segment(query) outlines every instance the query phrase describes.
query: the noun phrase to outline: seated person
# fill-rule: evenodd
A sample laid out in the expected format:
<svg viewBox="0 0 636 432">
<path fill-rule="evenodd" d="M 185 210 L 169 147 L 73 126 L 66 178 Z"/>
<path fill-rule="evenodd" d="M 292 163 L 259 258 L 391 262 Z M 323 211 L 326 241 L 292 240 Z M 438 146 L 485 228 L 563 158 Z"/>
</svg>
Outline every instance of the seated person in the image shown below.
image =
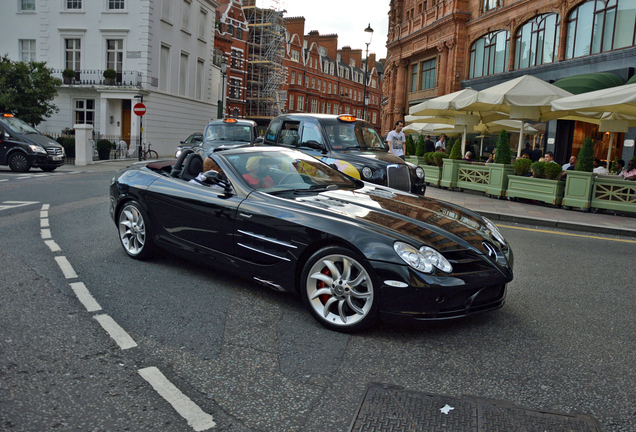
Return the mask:
<svg viewBox="0 0 636 432">
<path fill-rule="evenodd" d="M 630 160 L 627 165 L 627 167 L 624 171 L 623 178 L 626 180 L 630 180 L 635 181 L 636 179 L 636 162 L 633 161 L 635 160 Z"/>
<path fill-rule="evenodd" d="M 593 164 L 593 173 L 604 175 L 608 175 L 610 173 L 609 172 L 606 167 L 607 163 L 603 161 L 601 161 L 597 158 L 595 158 Z"/>
<path fill-rule="evenodd" d="M 625 164 L 624 160 L 620 159 L 618 159 L 616 163 L 616 175 L 621 176 L 623 176 L 625 169 Z"/>
<path fill-rule="evenodd" d="M 469 150 L 465 155 L 463 159 L 465 161 L 473 161 L 472 154 Z"/>
<path fill-rule="evenodd" d="M 242 176 L 247 181 L 249 185 L 255 189 L 269 188 L 274 186 L 274 182 L 268 174 L 269 173 L 270 165 L 265 163 L 261 164 L 261 162 L 264 158 L 257 156 L 253 156 L 248 159 L 246 166 L 247 173 Z"/>
<path fill-rule="evenodd" d="M 223 187 L 217 184 L 203 183 L 203 175 L 209 171 L 213 170 L 218 172 L 220 176 L 224 173 L 216 162 L 208 156 L 203 162 L 203 171 L 195 178 L 188 181 L 191 183 L 196 183 L 211 187 L 220 189 L 224 189 Z"/>
</svg>

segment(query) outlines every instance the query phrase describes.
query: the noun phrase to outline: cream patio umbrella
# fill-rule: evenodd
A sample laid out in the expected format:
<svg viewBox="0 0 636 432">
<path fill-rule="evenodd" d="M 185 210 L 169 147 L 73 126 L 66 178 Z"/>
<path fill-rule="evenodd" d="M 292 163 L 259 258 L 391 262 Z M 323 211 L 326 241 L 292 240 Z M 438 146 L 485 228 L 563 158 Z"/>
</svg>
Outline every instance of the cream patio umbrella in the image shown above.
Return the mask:
<svg viewBox="0 0 636 432">
<path fill-rule="evenodd" d="M 521 120 L 520 135 L 517 156 L 520 156 L 524 133 L 525 120 L 545 121 L 568 115 L 568 112 L 555 113 L 552 109 L 551 102 L 572 95 L 571 93 L 530 75 L 526 75 L 480 91 L 472 97 L 461 98 L 455 105 L 456 110 L 466 110 L 474 112 L 495 112 L 508 114 L 509 118 Z"/>
</svg>

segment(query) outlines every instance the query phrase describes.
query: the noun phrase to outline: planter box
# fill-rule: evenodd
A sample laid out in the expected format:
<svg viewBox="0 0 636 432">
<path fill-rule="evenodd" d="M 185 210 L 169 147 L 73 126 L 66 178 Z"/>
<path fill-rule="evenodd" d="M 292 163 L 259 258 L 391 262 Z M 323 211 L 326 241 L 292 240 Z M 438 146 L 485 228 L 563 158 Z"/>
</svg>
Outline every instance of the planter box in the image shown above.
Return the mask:
<svg viewBox="0 0 636 432">
<path fill-rule="evenodd" d="M 423 158 L 417 156 L 411 155 L 409 156 L 405 156 L 405 161 L 422 167 L 426 164 Z"/>
<path fill-rule="evenodd" d="M 458 174 L 460 166 L 466 165 L 468 162 L 461 160 L 447 159 L 443 159 L 442 176 L 440 182 L 440 186 L 448 188 L 453 188 L 457 187 L 458 178 Z"/>
<path fill-rule="evenodd" d="M 421 165 L 425 172 L 425 182 L 428 184 L 434 185 L 439 187 L 442 175 L 442 167 L 435 166 L 429 165 Z"/>
<path fill-rule="evenodd" d="M 505 164 L 466 163 L 458 167 L 457 187 L 466 189 L 475 190 L 499 197 L 504 196 L 508 183 L 508 176 L 514 173 L 513 165 Z"/>
<path fill-rule="evenodd" d="M 563 202 L 562 201 L 563 206 L 576 207 L 586 209 L 590 209 L 590 203 L 594 181 L 596 174 L 591 172 L 573 171 L 567 171 Z"/>
<path fill-rule="evenodd" d="M 556 206 L 561 205 L 563 198 L 565 182 L 561 180 L 553 180 L 519 176 L 511 174 L 508 178 L 508 187 L 505 195 L 510 198 L 520 198 L 531 199 L 544 202 Z"/>
<path fill-rule="evenodd" d="M 594 179 L 592 196 L 590 204 L 592 208 L 596 208 L 636 213 L 636 182 L 632 181 L 624 180 L 620 177 L 616 176 L 600 176 Z"/>
</svg>

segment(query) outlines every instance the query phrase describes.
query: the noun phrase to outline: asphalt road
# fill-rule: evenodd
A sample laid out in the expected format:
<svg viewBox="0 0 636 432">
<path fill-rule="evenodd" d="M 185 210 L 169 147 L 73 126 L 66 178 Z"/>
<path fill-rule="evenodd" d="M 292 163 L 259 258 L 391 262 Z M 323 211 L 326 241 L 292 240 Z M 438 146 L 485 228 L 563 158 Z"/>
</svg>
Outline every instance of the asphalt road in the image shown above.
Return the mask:
<svg viewBox="0 0 636 432">
<path fill-rule="evenodd" d="M 515 251 L 515 280 L 510 284 L 506 305 L 499 311 L 462 320 L 409 327 L 383 325 L 354 336 L 330 332 L 314 322 L 296 296 L 280 293 L 167 254 L 145 263 L 129 259 L 119 245 L 116 228 L 108 216 L 107 186 L 112 173 L 72 173 L 63 169 L 53 175 L 21 176 L 0 169 L 0 430 L 17 431 L 69 430 L 96 431 L 150 430 L 179 431 L 202 430 L 214 421 L 216 431 L 347 431 L 369 383 L 384 383 L 433 394 L 477 396 L 504 400 L 530 409 L 593 415 L 605 431 L 636 431 L 636 374 L 633 269 L 634 239 L 592 238 L 589 233 L 549 232 L 534 227 L 503 224 L 502 230 Z M 196 408 L 190 424 L 139 372 L 157 368 Z M 122 349 L 94 317 L 108 315 L 134 340 L 135 347 Z M 82 281 L 102 310 L 88 312 L 69 284 Z M 55 258 L 65 257 L 78 277 L 67 279 Z M 51 230 L 48 246 L 41 230 Z"/>
</svg>

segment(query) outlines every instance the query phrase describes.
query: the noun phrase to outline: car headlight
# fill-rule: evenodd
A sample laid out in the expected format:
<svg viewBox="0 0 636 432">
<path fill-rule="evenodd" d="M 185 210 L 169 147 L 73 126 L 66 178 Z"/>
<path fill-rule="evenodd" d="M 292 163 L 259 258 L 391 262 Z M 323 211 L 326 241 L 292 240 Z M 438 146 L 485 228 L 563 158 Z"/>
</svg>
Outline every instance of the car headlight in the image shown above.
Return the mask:
<svg viewBox="0 0 636 432">
<path fill-rule="evenodd" d="M 488 229 L 492 234 L 492 238 L 493 236 L 496 241 L 498 241 L 503 247 L 506 243 L 505 239 L 499 230 L 490 220 L 485 217 L 483 217 L 483 219 Z"/>
<path fill-rule="evenodd" d="M 365 179 L 369 179 L 371 178 L 373 173 L 371 168 L 366 166 L 362 168 L 362 175 Z"/>
<path fill-rule="evenodd" d="M 417 166 L 415 170 L 416 175 L 419 179 L 423 179 L 425 175 L 424 171 L 421 167 Z"/>
<path fill-rule="evenodd" d="M 448 273 L 452 273 L 452 266 L 444 256 L 436 250 L 426 246 L 422 246 L 419 250 L 408 244 L 401 242 L 394 242 L 394 251 L 410 266 L 420 271 L 427 273 L 431 273 L 434 267 L 444 272 Z"/>
<path fill-rule="evenodd" d="M 178 158 L 180 155 L 182 151 L 183 150 L 179 149 L 175 152 L 175 158 Z"/>
<path fill-rule="evenodd" d="M 47 154 L 46 150 L 42 147 L 37 145 L 29 145 L 30 150 L 36 153 L 40 153 Z"/>
</svg>

